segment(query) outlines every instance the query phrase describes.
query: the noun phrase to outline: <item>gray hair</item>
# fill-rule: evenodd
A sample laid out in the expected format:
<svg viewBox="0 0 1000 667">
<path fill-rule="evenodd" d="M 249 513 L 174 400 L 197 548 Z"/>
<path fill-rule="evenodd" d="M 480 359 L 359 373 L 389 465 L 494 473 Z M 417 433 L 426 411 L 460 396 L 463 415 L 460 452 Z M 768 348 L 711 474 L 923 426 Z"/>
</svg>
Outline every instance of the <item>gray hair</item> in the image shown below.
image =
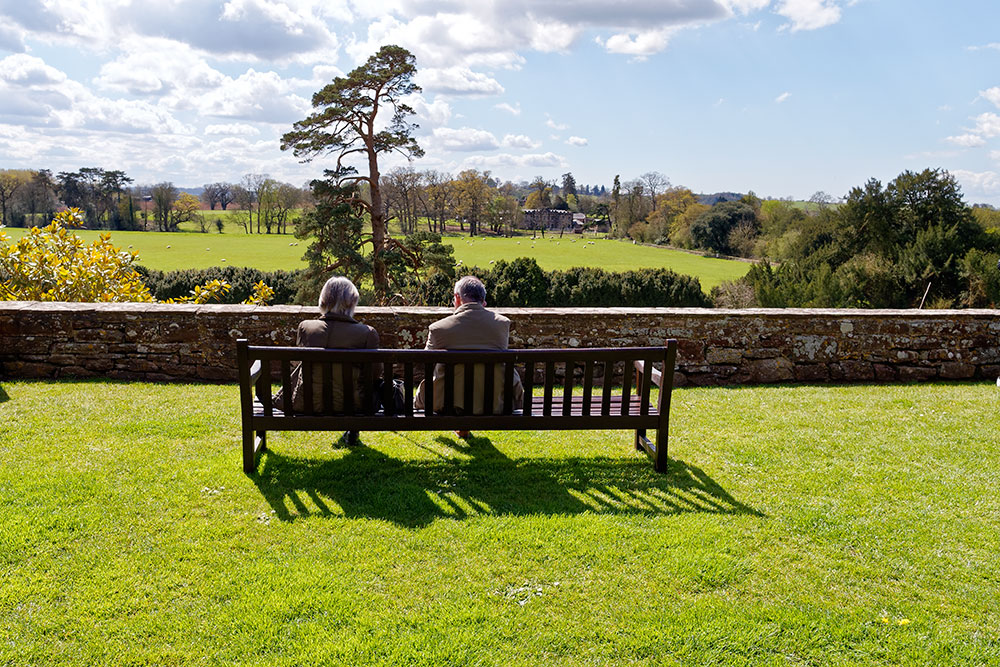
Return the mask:
<svg viewBox="0 0 1000 667">
<path fill-rule="evenodd" d="M 346 315 L 352 318 L 359 299 L 359 291 L 352 281 L 342 276 L 336 276 L 329 279 L 324 285 L 321 291 L 318 305 L 322 315 L 333 313 Z"/>
<path fill-rule="evenodd" d="M 477 302 L 484 305 L 486 299 L 486 292 L 485 287 L 481 280 L 474 276 L 464 276 L 456 282 L 454 289 L 454 293 L 460 297 L 463 303 L 472 302 Z"/>
</svg>

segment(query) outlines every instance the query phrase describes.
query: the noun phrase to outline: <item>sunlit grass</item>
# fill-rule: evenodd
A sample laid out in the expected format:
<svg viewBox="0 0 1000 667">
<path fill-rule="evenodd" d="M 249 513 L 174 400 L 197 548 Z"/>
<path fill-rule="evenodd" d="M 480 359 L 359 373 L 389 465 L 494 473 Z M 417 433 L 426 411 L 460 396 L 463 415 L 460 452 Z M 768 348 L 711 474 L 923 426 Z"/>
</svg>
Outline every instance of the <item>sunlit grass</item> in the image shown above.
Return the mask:
<svg viewBox="0 0 1000 667">
<path fill-rule="evenodd" d="M 682 389 L 674 392 L 670 472 L 659 476 L 634 449 L 629 432 L 478 433 L 467 444 L 446 433 L 362 434 L 362 447 L 338 448 L 336 433 L 272 433 L 257 476 L 241 474 L 236 387 L 101 383 L 4 382 L 0 393 L 0 664 L 363 664 L 490 665 L 995 664 L 999 661 L 1000 501 L 996 495 L 1000 391 L 992 384 Z"/>
<path fill-rule="evenodd" d="M 455 248 L 455 258 L 464 266 L 490 267 L 492 260 L 534 257 L 544 270 L 566 269 L 576 266 L 597 266 L 609 271 L 622 271 L 641 268 L 667 268 L 679 273 L 698 277 L 705 292 L 724 280 L 733 280 L 745 274 L 751 265 L 745 262 L 710 258 L 675 250 L 637 245 L 625 242 L 566 235 L 562 238 L 548 234 L 546 239 L 526 237 L 506 238 L 448 236 L 444 240 Z M 223 235 L 212 229 L 209 233 L 185 232 L 175 233 L 153 232 L 112 232 L 112 241 L 139 254 L 139 263 L 153 269 L 170 270 L 230 265 L 251 267 L 266 271 L 281 269 L 289 270 L 306 267 L 302 257 L 309 242 L 296 239 L 292 234 L 244 234 L 229 222 Z M 75 232 L 89 242 L 97 238 L 100 232 L 84 230 Z M 26 233 L 24 229 L 5 229 L 6 234 L 15 239 Z"/>
</svg>

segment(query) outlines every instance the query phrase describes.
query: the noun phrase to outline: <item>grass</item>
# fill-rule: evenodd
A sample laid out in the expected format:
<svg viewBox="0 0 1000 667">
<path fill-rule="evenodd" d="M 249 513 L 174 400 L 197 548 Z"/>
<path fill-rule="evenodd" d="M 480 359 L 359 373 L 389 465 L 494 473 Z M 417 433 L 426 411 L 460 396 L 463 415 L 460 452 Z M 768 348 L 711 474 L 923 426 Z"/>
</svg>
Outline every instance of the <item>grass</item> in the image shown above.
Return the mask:
<svg viewBox="0 0 1000 667">
<path fill-rule="evenodd" d="M 561 239 L 548 235 L 547 239 L 476 237 L 445 237 L 445 241 L 455 247 L 455 257 L 465 266 L 489 267 L 492 260 L 533 256 L 544 270 L 566 269 L 575 266 L 598 266 L 610 271 L 662 267 L 699 278 L 706 293 L 721 281 L 738 279 L 748 271 L 750 265 L 746 262 L 709 258 L 676 250 L 635 245 L 626 242 L 565 236 Z M 153 269 L 170 270 L 230 265 L 253 267 L 265 271 L 304 268 L 302 257 L 308 243 L 290 235 L 248 235 L 227 226 L 227 233 L 113 232 L 114 243 L 139 253 L 139 263 Z M 83 230 L 75 232 L 88 242 L 96 239 L 100 232 Z M 10 228 L 3 231 L 16 240 L 26 233 L 25 229 Z"/>
<path fill-rule="evenodd" d="M 273 434 L 256 477 L 240 473 L 238 394 L 233 386 L 5 381 L 0 396 L 0 665 L 54 664 L 709 665 L 997 664 L 1000 660 L 1000 498 L 996 495 L 1000 390 L 987 384 L 681 389 L 674 394 L 670 471 L 660 476 L 633 450 L 628 432 L 478 433 L 468 444 L 443 433 L 365 434 L 355 450 L 336 447 L 334 434 Z"/>
</svg>

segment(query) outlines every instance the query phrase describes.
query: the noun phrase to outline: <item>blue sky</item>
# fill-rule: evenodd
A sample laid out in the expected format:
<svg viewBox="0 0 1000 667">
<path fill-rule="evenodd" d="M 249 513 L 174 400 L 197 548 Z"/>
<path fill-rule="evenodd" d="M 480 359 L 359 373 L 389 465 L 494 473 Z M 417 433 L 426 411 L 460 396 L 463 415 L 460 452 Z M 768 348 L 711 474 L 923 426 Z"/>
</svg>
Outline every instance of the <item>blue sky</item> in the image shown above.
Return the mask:
<svg viewBox="0 0 1000 667">
<path fill-rule="evenodd" d="M 184 188 L 259 172 L 300 185 L 321 173 L 323 161 L 301 164 L 278 148 L 278 137 L 309 112 L 310 95 L 337 74 L 351 70 L 386 42 L 401 44 L 415 53 L 423 93 L 412 101 L 419 114 L 418 138 L 427 155 L 413 166 L 455 174 L 465 168 L 487 169 L 502 180 L 556 179 L 571 170 L 580 184 L 610 184 L 617 173 L 624 181 L 653 170 L 699 192 L 752 190 L 763 196 L 807 198 L 820 189 L 838 198 L 873 176 L 886 183 L 905 169 L 945 168 L 957 176 L 969 202 L 1000 202 L 1000 3 L 978 0 L 949 3 L 893 0 L 400 0 L 362 3 L 349 0 L 160 0 L 150 3 L 127 0 L 0 0 L 0 168 L 48 168 L 58 171 L 90 166 L 124 170 L 142 184 L 169 180 Z"/>
</svg>

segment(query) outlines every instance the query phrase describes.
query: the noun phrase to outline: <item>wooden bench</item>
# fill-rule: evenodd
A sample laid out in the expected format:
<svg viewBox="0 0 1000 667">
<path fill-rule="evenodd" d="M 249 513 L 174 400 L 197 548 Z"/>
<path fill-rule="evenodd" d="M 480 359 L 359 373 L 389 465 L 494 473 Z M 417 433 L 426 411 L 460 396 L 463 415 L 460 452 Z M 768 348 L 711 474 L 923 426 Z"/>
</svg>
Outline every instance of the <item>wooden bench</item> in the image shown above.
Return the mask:
<svg viewBox="0 0 1000 667">
<path fill-rule="evenodd" d="M 378 349 L 372 350 L 263 346 L 252 346 L 244 338 L 236 341 L 241 398 L 243 469 L 249 475 L 256 470 L 258 453 L 266 449 L 266 431 L 598 430 L 635 429 L 635 447 L 648 453 L 659 473 L 667 469 L 669 412 L 677 343 L 673 338 L 660 347 L 545 349 L 455 351 Z M 482 366 L 484 395 L 478 408 L 486 407 L 483 414 L 455 414 L 454 370 L 462 366 L 468 379 L 477 364 Z M 426 409 L 413 409 L 416 373 L 431 378 L 435 364 L 443 364 L 445 371 L 444 409 L 434 413 L 434 383 L 426 383 Z M 398 415 L 394 411 L 391 382 L 385 382 L 382 402 L 389 410 L 376 410 L 374 364 L 383 364 L 384 378 L 401 377 L 405 386 L 404 408 Z M 355 367 L 360 369 L 362 405 L 354 406 L 353 391 L 344 390 L 344 413 L 333 414 L 333 364 L 340 365 L 342 387 L 353 387 Z M 304 413 L 292 413 L 292 373 L 295 362 L 302 363 Z M 514 411 L 512 404 L 513 377 L 516 366 L 524 388 L 524 409 Z M 503 405 L 498 414 L 493 414 L 495 373 L 503 373 Z M 327 408 L 321 413 L 313 412 L 313 377 L 319 374 L 323 391 L 320 403 Z M 612 383 L 616 364 L 626 365 L 622 389 L 615 392 Z M 272 385 L 277 380 L 283 391 L 282 410 L 272 406 Z M 464 406 L 473 405 L 474 382 L 463 383 Z M 655 406 L 649 401 L 653 385 L 660 389 Z M 647 430 L 655 431 L 655 441 L 646 437 Z M 573 391 L 582 375 L 582 390 Z M 553 391 L 561 386 L 562 396 Z"/>
</svg>

